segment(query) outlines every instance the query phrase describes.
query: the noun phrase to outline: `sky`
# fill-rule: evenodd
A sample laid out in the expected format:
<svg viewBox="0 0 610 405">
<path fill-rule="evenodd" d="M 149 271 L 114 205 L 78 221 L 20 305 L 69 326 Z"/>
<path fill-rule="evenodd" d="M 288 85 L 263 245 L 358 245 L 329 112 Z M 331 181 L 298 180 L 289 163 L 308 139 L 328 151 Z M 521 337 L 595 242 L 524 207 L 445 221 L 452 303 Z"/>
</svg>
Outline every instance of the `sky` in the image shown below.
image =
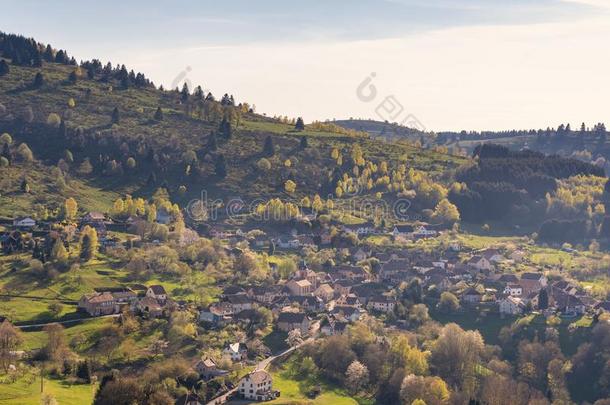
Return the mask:
<svg viewBox="0 0 610 405">
<path fill-rule="evenodd" d="M 0 30 L 29 36 L 66 50 L 78 60 L 96 58 L 126 65 L 168 88 L 187 82 L 191 87 L 200 85 L 217 96 L 227 93 L 256 106 L 257 112 L 273 115 L 302 116 L 306 121 L 353 118 L 385 119 L 435 131 L 454 130 L 494 130 L 544 128 L 569 122 L 574 126 L 610 121 L 607 96 L 610 92 L 610 0 L 320 0 L 298 1 L 279 0 L 187 1 L 106 1 L 102 2 L 2 0 Z"/>
</svg>

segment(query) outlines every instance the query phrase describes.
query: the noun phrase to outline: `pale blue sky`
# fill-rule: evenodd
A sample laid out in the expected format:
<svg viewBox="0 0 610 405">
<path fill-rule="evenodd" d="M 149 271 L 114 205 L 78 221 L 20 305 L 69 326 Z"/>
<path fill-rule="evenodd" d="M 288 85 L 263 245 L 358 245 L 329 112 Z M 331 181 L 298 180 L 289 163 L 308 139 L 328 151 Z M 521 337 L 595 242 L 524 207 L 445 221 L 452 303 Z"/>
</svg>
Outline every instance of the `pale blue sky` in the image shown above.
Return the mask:
<svg viewBox="0 0 610 405">
<path fill-rule="evenodd" d="M 430 129 L 475 129 L 556 125 L 563 120 L 605 119 L 593 108 L 581 111 L 583 100 L 572 108 L 568 105 L 558 109 L 553 105 L 554 95 L 544 91 L 553 84 L 526 79 L 538 75 L 552 79 L 557 86 L 576 89 L 569 99 L 587 98 L 586 102 L 595 103 L 596 95 L 580 93 L 574 83 L 597 87 L 596 92 L 608 93 L 608 80 L 602 76 L 609 63 L 600 39 L 609 40 L 608 1 L 604 0 L 395 0 L 229 1 L 107 1 L 101 2 L 4 0 L 0 17 L 0 30 L 23 34 L 68 50 L 77 59 L 97 58 L 122 63 L 144 72 L 156 82 L 168 85 L 189 65 L 188 81 L 202 85 L 216 93 L 229 92 L 258 106 L 258 110 L 270 114 L 303 115 L 306 120 L 350 117 L 376 117 L 375 107 L 355 98 L 354 90 L 369 73 L 376 71 L 380 95 L 394 95 Z M 597 67 L 580 67 L 571 63 L 547 62 L 554 58 L 583 58 L 587 63 L 598 55 Z M 541 98 L 525 109 L 517 94 Z M 508 90 L 503 98 L 496 93 Z"/>
</svg>

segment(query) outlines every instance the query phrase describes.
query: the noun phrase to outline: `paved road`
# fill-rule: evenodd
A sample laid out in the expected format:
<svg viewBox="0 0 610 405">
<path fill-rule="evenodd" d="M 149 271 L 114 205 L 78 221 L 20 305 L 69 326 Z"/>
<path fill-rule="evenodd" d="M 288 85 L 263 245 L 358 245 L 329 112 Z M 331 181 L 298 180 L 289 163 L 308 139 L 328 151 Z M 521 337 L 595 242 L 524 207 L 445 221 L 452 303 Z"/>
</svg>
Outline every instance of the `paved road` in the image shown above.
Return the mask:
<svg viewBox="0 0 610 405">
<path fill-rule="evenodd" d="M 311 330 L 312 337 L 304 340 L 301 344 L 291 347 L 276 355 L 271 356 L 266 358 L 258 363 L 255 368 L 254 371 L 264 370 L 276 359 L 286 355 L 307 344 L 314 342 L 317 336 L 319 330 L 320 322 L 313 322 Z M 234 388 L 221 396 L 214 399 L 205 405 L 215 405 L 224 404 L 237 390 L 239 385 L 239 381 Z"/>
<path fill-rule="evenodd" d="M 90 317 L 73 319 L 61 321 L 53 321 L 45 323 L 32 324 L 24 325 L 16 325 L 14 326 L 21 329 L 25 329 L 38 327 L 42 327 L 53 324 L 67 324 L 98 319 L 103 318 L 115 318 L 120 316 L 122 314 L 112 314 L 110 315 L 106 315 L 95 317 Z"/>
</svg>

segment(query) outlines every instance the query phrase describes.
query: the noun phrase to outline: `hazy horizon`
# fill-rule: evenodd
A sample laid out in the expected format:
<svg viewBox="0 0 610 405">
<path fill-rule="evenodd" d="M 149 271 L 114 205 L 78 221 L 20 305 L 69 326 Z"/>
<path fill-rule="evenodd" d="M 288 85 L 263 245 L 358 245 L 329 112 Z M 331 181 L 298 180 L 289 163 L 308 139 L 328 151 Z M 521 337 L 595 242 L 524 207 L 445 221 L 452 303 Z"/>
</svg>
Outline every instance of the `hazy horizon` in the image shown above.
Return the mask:
<svg viewBox="0 0 610 405">
<path fill-rule="evenodd" d="M 610 91 L 610 57 L 604 52 L 610 40 L 609 2 L 600 0 L 562 1 L 558 0 L 516 1 L 506 5 L 496 0 L 423 1 L 413 0 L 310 2 L 304 5 L 273 0 L 253 4 L 239 1 L 228 4 L 176 2 L 171 10 L 155 11 L 150 2 L 108 3 L 103 6 L 60 1 L 52 5 L 35 1 L 6 2 L 0 21 L 0 30 L 22 34 L 63 49 L 78 60 L 96 58 L 145 73 L 155 84 L 167 87 L 186 80 L 193 86 L 199 85 L 219 96 L 226 92 L 257 106 L 257 111 L 269 115 L 302 116 L 307 121 L 355 118 L 401 120 L 416 117 L 428 131 L 537 129 L 569 122 L 574 128 L 584 121 L 588 125 L 610 120 L 604 97 Z M 360 85 L 362 90 L 374 85 L 376 98 L 357 96 Z M 381 102 L 393 95 L 391 107 Z M 369 82 L 364 82 L 373 72 L 376 76 Z"/>
</svg>

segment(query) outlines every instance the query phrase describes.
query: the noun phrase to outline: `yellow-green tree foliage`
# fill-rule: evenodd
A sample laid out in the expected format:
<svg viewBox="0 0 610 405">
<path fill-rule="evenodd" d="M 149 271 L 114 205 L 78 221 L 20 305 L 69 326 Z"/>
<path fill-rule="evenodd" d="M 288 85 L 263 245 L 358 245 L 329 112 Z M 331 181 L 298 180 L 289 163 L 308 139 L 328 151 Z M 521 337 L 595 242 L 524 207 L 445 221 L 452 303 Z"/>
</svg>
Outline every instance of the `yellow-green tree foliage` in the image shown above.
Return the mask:
<svg viewBox="0 0 610 405">
<path fill-rule="evenodd" d="M 78 207 L 78 205 L 75 199 L 71 197 L 68 197 L 64 202 L 64 218 L 68 220 L 72 220 L 76 218 Z"/>
</svg>

